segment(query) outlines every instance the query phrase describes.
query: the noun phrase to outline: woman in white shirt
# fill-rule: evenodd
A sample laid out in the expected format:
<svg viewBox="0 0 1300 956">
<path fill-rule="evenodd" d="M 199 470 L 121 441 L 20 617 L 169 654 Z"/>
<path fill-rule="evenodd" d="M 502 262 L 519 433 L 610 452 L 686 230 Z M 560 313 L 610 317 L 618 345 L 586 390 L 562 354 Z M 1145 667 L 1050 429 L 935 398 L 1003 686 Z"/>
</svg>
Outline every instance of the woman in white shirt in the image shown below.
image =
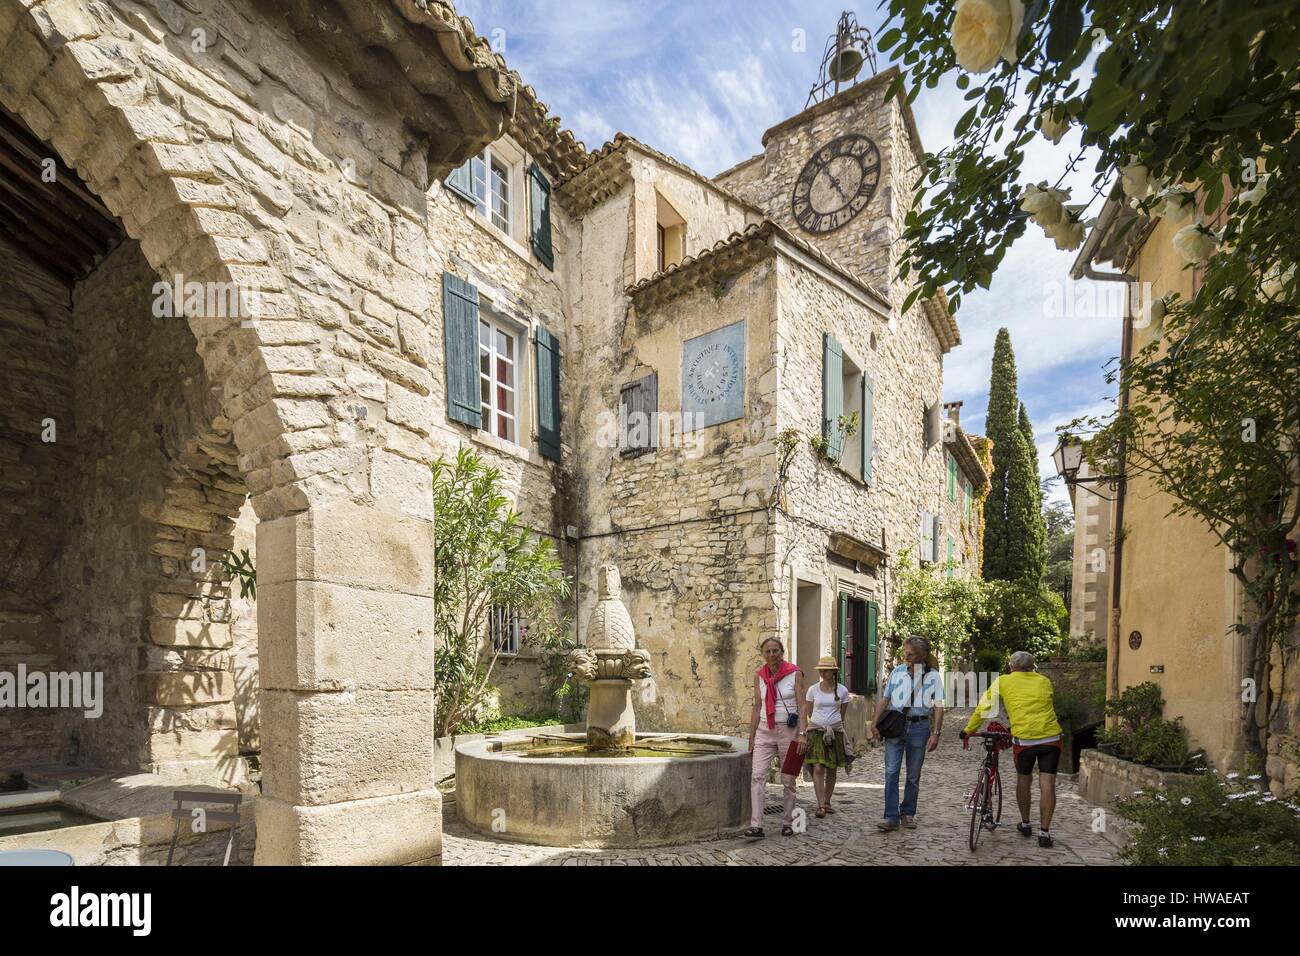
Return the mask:
<svg viewBox="0 0 1300 956">
<path fill-rule="evenodd" d="M 803 706 L 807 734 L 800 734 L 801 752 L 805 753 L 805 763 L 812 767 L 814 787 L 818 805 L 816 816 L 822 818 L 829 813 L 834 814 L 831 803 L 838 770 L 849 765 L 843 719 L 849 700 L 848 688 L 838 682 L 838 664 L 831 656 L 823 656 L 816 666 L 821 681 L 808 689 Z"/>
</svg>

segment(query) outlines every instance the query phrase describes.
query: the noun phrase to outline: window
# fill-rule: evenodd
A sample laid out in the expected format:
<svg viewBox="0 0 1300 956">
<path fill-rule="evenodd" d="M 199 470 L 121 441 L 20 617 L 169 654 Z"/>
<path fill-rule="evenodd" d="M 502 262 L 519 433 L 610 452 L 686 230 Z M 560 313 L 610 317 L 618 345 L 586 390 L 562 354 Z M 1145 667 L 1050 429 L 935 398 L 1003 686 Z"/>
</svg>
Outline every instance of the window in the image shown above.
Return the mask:
<svg viewBox="0 0 1300 956">
<path fill-rule="evenodd" d="M 939 517 L 927 511 L 920 512 L 919 559 L 922 563 L 938 563 L 940 559 L 940 544 L 941 522 Z"/>
<path fill-rule="evenodd" d="M 518 191 L 523 188 L 524 166 L 524 153 L 507 139 L 503 139 L 491 144 L 449 175 L 446 184 L 451 190 L 473 203 L 475 213 L 511 239 L 521 239 L 529 225 L 523 216 L 522 203 L 514 201 Z"/>
<path fill-rule="evenodd" d="M 518 405 L 517 394 L 517 368 L 518 340 L 512 332 L 480 316 L 479 325 L 479 364 L 481 416 L 482 428 L 495 436 L 508 441 L 518 443 L 517 430 Z"/>
<path fill-rule="evenodd" d="M 657 449 L 657 373 L 652 373 L 622 387 L 620 391 L 620 452 L 626 457 L 632 457 Z"/>
<path fill-rule="evenodd" d="M 686 240 L 686 224 L 683 218 L 663 196 L 656 193 L 656 270 L 660 271 L 683 260 L 685 256 Z"/>
<path fill-rule="evenodd" d="M 957 464 L 955 458 L 951 454 L 947 456 L 947 495 L 949 501 L 954 502 L 957 500 Z"/>
<path fill-rule="evenodd" d="M 493 159 L 491 163 L 490 191 L 491 195 L 491 222 L 499 229 L 507 234 L 511 233 L 510 200 L 510 171 L 497 160 Z"/>
<path fill-rule="evenodd" d="M 521 629 L 519 611 L 501 606 L 492 606 L 489 612 L 489 629 L 493 652 L 506 655 L 518 655 Z"/>
<path fill-rule="evenodd" d="M 848 355 L 832 334 L 823 333 L 823 411 L 822 434 L 827 443 L 828 453 L 845 471 L 869 485 L 872 481 L 872 461 L 874 450 L 874 384 L 870 376 Z M 840 429 L 840 418 L 858 414 L 858 429 L 852 437 L 845 437 Z"/>
</svg>

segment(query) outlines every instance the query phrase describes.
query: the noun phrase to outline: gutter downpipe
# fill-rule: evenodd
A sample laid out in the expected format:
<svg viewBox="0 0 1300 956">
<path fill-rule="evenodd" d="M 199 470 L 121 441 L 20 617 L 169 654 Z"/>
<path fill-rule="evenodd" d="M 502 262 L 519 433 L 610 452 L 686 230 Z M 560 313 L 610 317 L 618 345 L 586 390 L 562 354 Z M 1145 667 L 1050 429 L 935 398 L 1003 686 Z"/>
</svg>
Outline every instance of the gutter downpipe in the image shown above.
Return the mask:
<svg viewBox="0 0 1300 956">
<path fill-rule="evenodd" d="M 1107 698 L 1116 697 L 1119 691 L 1120 621 L 1120 601 L 1122 570 L 1124 505 L 1126 494 L 1126 443 L 1121 436 L 1118 448 L 1118 468 L 1114 526 L 1114 546 L 1110 633 L 1108 653 L 1109 668 Z M 1094 281 L 1125 282 L 1126 291 L 1123 315 L 1119 400 L 1121 413 L 1127 412 L 1129 405 L 1129 390 L 1126 369 L 1132 353 L 1133 326 L 1132 319 L 1132 287 L 1137 278 L 1125 272 L 1107 273 L 1095 271 L 1089 259 L 1076 274 Z"/>
</svg>

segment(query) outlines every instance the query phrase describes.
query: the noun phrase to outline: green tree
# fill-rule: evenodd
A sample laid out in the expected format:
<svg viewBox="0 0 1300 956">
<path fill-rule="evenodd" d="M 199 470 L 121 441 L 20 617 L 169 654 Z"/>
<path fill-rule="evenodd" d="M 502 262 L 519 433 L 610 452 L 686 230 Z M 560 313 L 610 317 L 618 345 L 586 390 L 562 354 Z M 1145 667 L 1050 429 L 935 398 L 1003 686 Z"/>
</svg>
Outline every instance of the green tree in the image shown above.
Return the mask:
<svg viewBox="0 0 1300 956">
<path fill-rule="evenodd" d="M 976 616 L 973 642 L 978 660 L 986 667 L 996 664 L 996 670 L 1005 665 L 1007 656 L 1014 651 L 1025 650 L 1044 660 L 1061 646 L 1060 623 L 1064 614 L 1064 605 L 1060 596 L 1048 590 L 1039 582 L 994 580 L 984 582 L 983 600 Z"/>
<path fill-rule="evenodd" d="M 1002 327 L 997 334 L 994 350 L 985 431 L 992 444 L 993 470 L 985 503 L 983 574 L 985 579 L 1038 581 L 1043 577 L 1046 555 L 1036 460 L 1021 423 L 1023 408 L 1018 401 L 1015 359 L 1008 330 Z"/>
<path fill-rule="evenodd" d="M 903 307 L 944 287 L 955 310 L 963 292 L 984 287 L 1032 216 L 1063 250 L 1078 248 L 1099 200 L 1111 197 L 1179 225 L 1173 248 L 1198 275 L 1190 299 L 1165 298 L 1162 339 L 1125 362 L 1118 372 L 1137 399 L 1096 426 L 1095 456 L 1116 458 L 1130 474 L 1145 474 L 1174 501 L 1172 512 L 1196 517 L 1227 547 L 1247 601 L 1245 650 L 1255 690 L 1242 705 L 1243 730 L 1263 768 L 1269 720 L 1269 656 L 1295 624 L 1297 563 L 1286 547 L 1300 520 L 1300 407 L 1293 388 L 1300 362 L 1300 155 L 1296 134 L 1300 103 L 1300 23 L 1293 0 L 1257 0 L 1249 4 L 1179 3 L 1168 0 L 1040 0 L 957 5 L 956 0 L 885 0 L 888 23 L 877 44 L 904 67 L 888 95 L 936 86 L 951 74 L 972 105 L 954 127 L 955 142 L 941 155 L 926 155 L 905 226 L 902 275 L 915 283 Z M 1026 147 L 1041 135 L 1056 143 L 1067 126 L 1079 130 L 1080 150 L 1062 155 L 1055 185 L 1021 183 Z M 1095 156 L 1091 194 L 1072 204 L 1061 186 L 1069 172 Z"/>
<path fill-rule="evenodd" d="M 516 614 L 527 623 L 526 643 L 546 649 L 563 650 L 565 622 L 559 609 L 570 588 L 550 541 L 525 528 L 503 492 L 500 470 L 487 466 L 476 452 L 462 447 L 453 463 L 442 459 L 432 465 L 435 532 L 434 632 L 435 636 L 435 734 L 441 736 L 452 734 L 482 718 L 492 690 L 491 676 L 501 652 L 488 638 L 489 615 L 494 607 Z"/>
<path fill-rule="evenodd" d="M 1042 494 L 1044 501 L 1042 512 L 1046 534 L 1047 560 L 1044 582 L 1047 589 L 1067 600 L 1072 588 L 1073 574 L 1074 524 L 1073 509 L 1068 501 L 1046 501 L 1053 485 L 1060 480 L 1058 476 L 1051 476 L 1041 482 Z"/>
<path fill-rule="evenodd" d="M 900 561 L 901 571 L 897 580 L 897 595 L 892 617 L 883 623 L 883 631 L 891 640 L 898 642 L 909 636 L 918 635 L 927 638 L 935 651 L 948 663 L 967 659 L 971 656 L 975 619 L 983 599 L 982 583 L 979 579 L 959 576 L 947 577 L 949 564 L 920 566 L 906 564 L 909 556 L 903 556 Z"/>
</svg>

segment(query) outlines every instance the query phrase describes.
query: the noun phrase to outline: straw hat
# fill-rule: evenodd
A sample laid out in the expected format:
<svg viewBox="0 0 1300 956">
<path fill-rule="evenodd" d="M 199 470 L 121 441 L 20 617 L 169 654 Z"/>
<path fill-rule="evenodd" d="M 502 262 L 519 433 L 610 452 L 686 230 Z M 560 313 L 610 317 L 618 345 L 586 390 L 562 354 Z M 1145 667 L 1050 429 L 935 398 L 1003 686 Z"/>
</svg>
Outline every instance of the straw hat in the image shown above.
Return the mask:
<svg viewBox="0 0 1300 956">
<path fill-rule="evenodd" d="M 832 657 L 828 655 L 824 655 L 819 660 L 815 668 L 817 671 L 828 670 L 838 671 L 839 665 L 837 661 Z"/>
</svg>

